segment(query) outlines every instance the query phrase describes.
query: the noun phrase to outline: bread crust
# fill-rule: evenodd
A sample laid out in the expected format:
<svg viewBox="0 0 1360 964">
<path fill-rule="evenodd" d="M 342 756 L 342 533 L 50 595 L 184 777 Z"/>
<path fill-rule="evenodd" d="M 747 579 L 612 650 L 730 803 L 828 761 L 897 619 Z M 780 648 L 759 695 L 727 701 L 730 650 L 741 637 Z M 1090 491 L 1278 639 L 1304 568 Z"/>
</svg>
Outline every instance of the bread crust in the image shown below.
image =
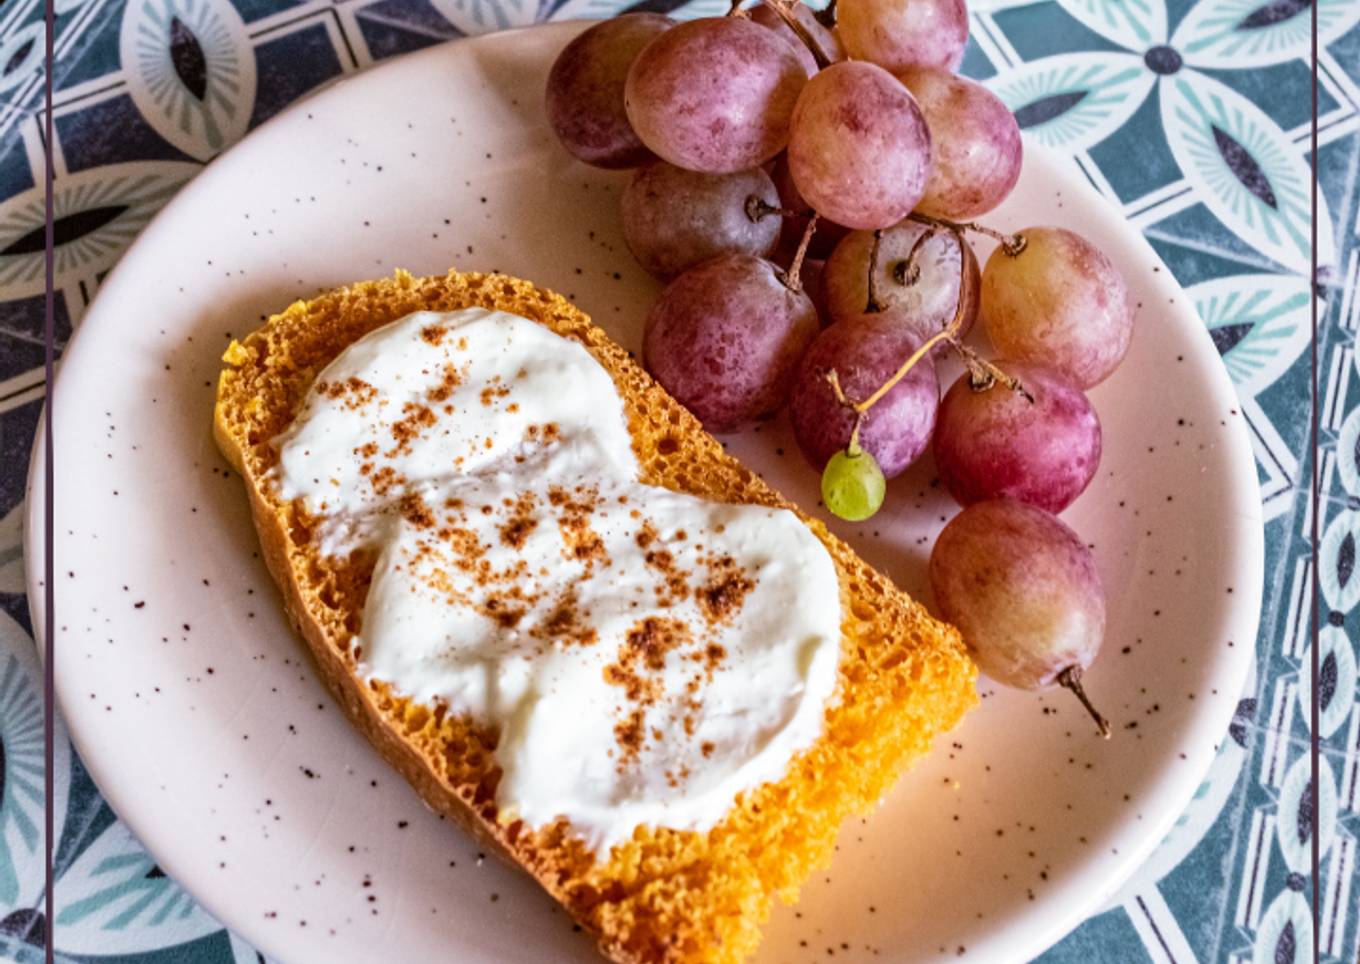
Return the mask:
<svg viewBox="0 0 1360 964">
<path fill-rule="evenodd" d="M 504 276 L 456 273 L 420 280 L 400 271 L 390 279 L 352 285 L 291 306 L 226 351 L 214 415 L 214 435 L 221 451 L 244 480 L 265 563 L 282 593 L 284 607 L 329 688 L 352 722 L 433 810 L 462 827 L 493 852 L 526 871 L 596 936 L 603 954 L 619 964 L 740 961 L 753 949 L 773 897 L 791 898 L 811 868 L 828 862 L 836 831 L 821 824 L 871 807 L 901 769 L 975 703 L 975 670 L 953 628 L 937 622 L 818 523 L 797 510 L 731 457 L 619 347 L 564 298 Z M 826 546 L 838 569 L 845 626 L 840 676 L 823 740 L 793 762 L 784 780 L 744 795 L 731 815 L 707 834 L 646 829 L 606 857 L 588 853 L 562 823 L 537 830 L 497 820 L 493 791 L 499 774 L 487 752 L 495 740 L 438 708 L 419 707 L 358 674 L 348 638 L 357 627 L 366 582 L 362 562 L 332 565 L 310 549 L 308 521 L 300 505 L 280 503 L 270 481 L 272 437 L 289 422 L 316 372 L 357 336 L 415 310 L 453 310 L 474 305 L 516 312 L 581 342 L 613 377 L 624 399 L 645 481 L 730 501 L 781 507 L 795 512 Z M 806 849 L 788 869 L 757 853 L 771 841 L 753 841 L 749 854 L 739 843 L 745 828 L 787 835 L 787 846 Z M 802 841 L 797 823 L 770 815 L 773 807 L 805 806 L 804 823 L 819 827 Z M 859 758 L 864 786 L 850 786 L 857 775 L 840 773 L 841 760 Z M 879 726 L 872 717 L 891 715 L 864 695 L 898 712 Z M 666 873 L 648 878 L 648 861 Z"/>
</svg>

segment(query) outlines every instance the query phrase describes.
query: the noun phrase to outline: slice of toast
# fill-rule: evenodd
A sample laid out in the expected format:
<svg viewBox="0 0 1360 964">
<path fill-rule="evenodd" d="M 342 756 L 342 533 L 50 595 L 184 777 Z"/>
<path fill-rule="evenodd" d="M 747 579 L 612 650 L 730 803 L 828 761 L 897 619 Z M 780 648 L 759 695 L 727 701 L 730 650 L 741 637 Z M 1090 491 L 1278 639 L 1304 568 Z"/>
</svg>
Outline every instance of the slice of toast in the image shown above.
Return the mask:
<svg viewBox="0 0 1360 964">
<path fill-rule="evenodd" d="M 298 503 L 281 502 L 268 479 L 279 458 L 272 441 L 289 425 L 317 373 L 358 337 L 412 312 L 477 306 L 520 314 L 584 345 L 613 378 L 621 394 L 644 482 L 721 501 L 794 508 L 738 462 L 582 312 L 560 296 L 506 276 L 457 273 L 420 279 L 400 271 L 390 279 L 355 284 L 291 306 L 225 352 L 213 428 L 221 451 L 244 478 L 266 563 L 281 590 L 288 615 L 309 646 L 320 672 L 353 722 L 429 805 L 523 868 L 597 937 L 603 954 L 621 964 L 742 961 L 752 953 L 775 896 L 791 902 L 810 872 L 830 862 L 838 829 L 848 816 L 869 812 L 909 763 L 975 704 L 975 669 L 954 629 L 937 621 L 813 519 L 798 513 L 831 554 L 839 574 L 843 632 L 836 693 L 828 703 L 822 737 L 792 760 L 783 778 L 740 795 L 726 817 L 707 832 L 642 827 L 608 853 L 591 853 L 563 820 L 537 829 L 497 820 L 495 734 L 463 716 L 413 703 L 385 685 L 358 676 L 351 644 L 360 622 L 375 559 L 322 557 L 312 537 L 315 522 Z"/>
</svg>

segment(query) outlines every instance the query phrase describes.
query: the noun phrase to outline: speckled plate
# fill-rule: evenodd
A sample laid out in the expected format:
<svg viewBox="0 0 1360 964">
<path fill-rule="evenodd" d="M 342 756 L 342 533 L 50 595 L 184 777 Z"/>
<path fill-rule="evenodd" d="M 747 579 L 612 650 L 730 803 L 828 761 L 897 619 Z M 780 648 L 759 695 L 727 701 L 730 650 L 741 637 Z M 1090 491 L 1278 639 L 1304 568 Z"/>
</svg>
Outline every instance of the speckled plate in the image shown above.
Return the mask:
<svg viewBox="0 0 1360 964">
<path fill-rule="evenodd" d="M 439 273 L 448 266 L 509 271 L 569 294 L 625 345 L 635 347 L 657 286 L 633 264 L 619 236 L 616 207 L 623 177 L 583 168 L 558 149 L 540 115 L 541 84 L 555 53 L 581 26 L 564 24 L 445 44 L 340 82 L 264 126 L 207 168 L 150 225 L 104 285 L 67 352 L 55 394 L 58 697 L 74 741 L 103 793 L 161 864 L 226 924 L 283 962 L 457 961 L 461 964 L 592 960 L 592 946 L 527 878 L 482 856 L 460 831 L 442 824 L 347 726 L 281 615 L 278 597 L 259 559 L 242 486 L 216 452 L 208 429 L 219 357 L 226 342 L 298 296 L 397 268 Z M 1110 594 L 1109 635 L 1088 687 L 1115 723 L 1115 738 L 1105 743 L 1065 693 L 1043 697 L 983 687 L 983 704 L 895 789 L 874 818 L 846 826 L 834 866 L 810 882 L 798 907 L 776 910 L 758 961 L 983 959 L 1028 959 L 1100 906 L 1150 851 L 1187 803 L 1224 735 L 1253 651 L 1263 569 L 1257 482 L 1244 424 L 1210 338 L 1150 248 L 1067 165 L 1031 143 L 1020 187 L 991 221 L 1004 228 L 1055 222 L 1087 233 L 1123 267 L 1140 305 L 1135 343 L 1122 369 L 1093 393 L 1105 427 L 1106 453 L 1097 480 L 1065 517 L 1093 543 Z M 929 463 L 891 483 L 887 510 L 866 526 L 834 526 L 892 578 L 919 594 L 931 538 L 956 508 L 932 486 Z M 815 476 L 802 462 L 784 424 L 731 439 L 731 448 L 802 505 L 815 506 Z M 41 479 L 32 480 L 29 573 L 40 574 Z"/>
</svg>

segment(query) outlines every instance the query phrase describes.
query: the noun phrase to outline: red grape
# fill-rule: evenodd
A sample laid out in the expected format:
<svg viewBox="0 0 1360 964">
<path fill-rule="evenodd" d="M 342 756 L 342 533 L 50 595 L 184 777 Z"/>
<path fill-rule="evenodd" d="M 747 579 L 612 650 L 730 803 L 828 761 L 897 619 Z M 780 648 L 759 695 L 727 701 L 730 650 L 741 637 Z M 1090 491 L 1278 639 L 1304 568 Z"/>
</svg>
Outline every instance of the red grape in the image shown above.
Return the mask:
<svg viewBox="0 0 1360 964">
<path fill-rule="evenodd" d="M 839 0 L 837 30 L 848 54 L 855 59 L 873 62 L 893 71 L 917 67 L 939 67 L 953 71 L 961 62 L 968 35 L 968 15 L 965 0 Z"/>
<path fill-rule="evenodd" d="M 938 536 L 929 561 L 929 576 L 939 615 L 956 626 L 982 671 L 1001 684 L 1024 689 L 1044 689 L 1059 683 L 1065 670 L 1083 671 L 1095 657 L 1103 639 L 1105 620 L 1104 594 L 1093 556 L 1075 533 L 1049 512 L 1015 501 L 1003 499 L 977 503 L 959 513 Z"/>
<path fill-rule="evenodd" d="M 808 81 L 793 112 L 788 147 L 789 170 L 799 191 L 819 214 L 848 227 L 866 229 L 885 228 L 901 220 L 916 206 L 924 192 L 931 164 L 931 138 L 924 116 L 906 86 L 881 67 L 860 60 L 833 64 Z"/>
<path fill-rule="evenodd" d="M 622 196 L 622 223 L 624 238 L 634 256 L 645 269 L 663 279 L 671 278 L 690 267 L 724 253 L 737 252 L 763 257 L 772 253 L 780 235 L 782 218 L 776 213 L 760 213 L 760 207 L 779 208 L 779 196 L 769 176 L 759 168 L 723 175 L 703 174 L 659 162 L 635 172 Z"/>
<path fill-rule="evenodd" d="M 899 77 L 916 98 L 931 130 L 934 162 L 925 192 L 917 208 L 923 214 L 965 222 L 991 211 L 1005 199 L 1018 181 L 1022 164 L 1022 143 L 1019 127 L 1011 111 L 996 96 L 980 84 L 938 68 L 923 68 L 902 72 Z"/>
<path fill-rule="evenodd" d="M 727 173 L 757 166 L 778 154 L 787 143 L 793 107 L 808 78 L 791 46 L 769 30 L 744 18 L 722 17 L 691 20 L 661 34 L 636 57 L 628 74 L 625 92 L 627 115 L 642 142 L 658 155 L 679 167 L 712 173 Z"/>
<path fill-rule="evenodd" d="M 970 245 L 958 241 L 949 231 L 939 230 L 918 248 L 912 262 L 920 271 L 910 283 L 909 259 L 920 238 L 931 228 L 907 219 L 881 233 L 875 276 L 877 298 L 884 313 L 908 325 L 924 339 L 950 322 L 959 304 L 962 281 L 963 313 L 960 337 L 971 328 L 977 312 L 980 271 Z M 857 230 L 844 238 L 827 261 L 825 280 L 828 306 L 833 320 L 847 319 L 866 313 L 869 300 L 869 265 L 873 254 L 874 232 Z M 960 268 L 960 251 L 966 263 Z"/>
<path fill-rule="evenodd" d="M 573 39 L 560 53 L 549 72 L 544 103 L 549 123 L 565 148 L 582 161 L 605 168 L 624 168 L 642 165 L 654 157 L 632 129 L 625 110 L 624 89 L 627 75 L 634 58 L 649 42 L 675 24 L 670 18 L 655 13 L 626 14 L 594 25 Z"/>
<path fill-rule="evenodd" d="M 940 405 L 932 446 L 941 483 L 963 505 L 1005 496 L 1055 513 L 1063 510 L 1087 487 L 1097 468 L 1103 443 L 1098 415 L 1084 394 L 1067 379 L 1038 365 L 997 360 L 997 367 L 1020 382 L 1028 396 L 997 383 L 985 391 L 973 391 L 967 372 L 947 391 Z"/>
<path fill-rule="evenodd" d="M 790 397 L 790 416 L 795 436 L 805 457 L 820 472 L 834 453 L 847 448 L 855 420 L 854 414 L 837 400 L 826 374 L 834 369 L 844 395 L 853 403 L 867 399 L 886 382 L 920 345 L 920 339 L 907 328 L 872 315 L 852 321 L 836 322 L 819 334 L 800 364 Z M 934 426 L 939 400 L 938 382 L 933 362 L 926 356 L 865 414 L 859 436 L 860 447 L 875 457 L 885 477 L 891 478 L 905 470 L 925 450 Z"/>
<path fill-rule="evenodd" d="M 983 270 L 981 312 L 988 335 L 996 349 L 1006 357 L 1047 365 L 1070 377 L 1082 389 L 1093 387 L 1109 375 L 1123 358 L 1131 342 L 1134 308 L 1125 280 L 1107 256 L 1091 243 L 1072 231 L 1054 227 L 1035 227 L 1018 232 L 1026 241 L 1023 251 L 1013 257 L 1000 247 L 990 256 Z"/>
<path fill-rule="evenodd" d="M 687 270 L 668 285 L 648 316 L 644 341 L 644 363 L 659 383 L 699 418 L 710 432 L 726 432 L 779 409 L 785 402 L 799 360 L 820 327 L 815 308 L 806 294 L 786 286 L 783 272 L 770 262 L 744 254 L 727 254 Z"/>
</svg>

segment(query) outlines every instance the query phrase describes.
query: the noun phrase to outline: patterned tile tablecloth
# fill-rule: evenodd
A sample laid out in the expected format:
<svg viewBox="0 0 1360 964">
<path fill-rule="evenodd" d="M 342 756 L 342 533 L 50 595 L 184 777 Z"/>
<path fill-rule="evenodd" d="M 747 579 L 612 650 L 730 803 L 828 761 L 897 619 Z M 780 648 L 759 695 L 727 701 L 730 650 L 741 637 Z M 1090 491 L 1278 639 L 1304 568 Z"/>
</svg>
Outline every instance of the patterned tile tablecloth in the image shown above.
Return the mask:
<svg viewBox="0 0 1360 964">
<path fill-rule="evenodd" d="M 1360 627 L 1360 389 L 1355 342 L 1359 322 L 1360 0 L 973 0 L 972 38 L 962 70 L 987 81 L 1035 138 L 1073 155 L 1088 179 L 1144 233 L 1192 296 L 1236 385 L 1255 448 L 1266 521 L 1267 570 L 1257 663 L 1221 751 L 1186 812 L 1140 872 L 1112 903 L 1044 956 L 1043 961 L 1304 962 L 1317 946 L 1324 961 L 1356 961 L 1360 914 L 1360 707 L 1354 634 Z M 210 159 L 260 123 L 328 79 L 448 38 L 542 20 L 608 16 L 624 7 L 614 0 L 57 0 L 55 99 L 57 336 L 68 339 L 108 270 L 154 212 Z M 40 692 L 24 589 L 21 524 L 29 449 L 44 397 L 43 369 L 42 18 L 42 0 L 6 0 L 0 17 L 0 957 L 34 961 L 49 937 L 60 961 L 185 964 L 264 961 L 247 943 L 225 931 L 156 866 L 104 803 L 63 736 L 57 749 L 56 919 L 42 917 L 42 738 Z M 1321 645 L 1321 929 L 1315 935 L 1310 921 L 1309 588 L 1316 564 L 1323 594 Z M 1310 292 L 1323 300 L 1320 357 L 1322 543 L 1317 559 L 1310 552 L 1309 366 Z M 1320 28 L 1319 153 L 1310 155 L 1310 8 L 1315 1 Z M 1319 276 L 1310 276 L 1309 166 L 1320 171 Z M 676 15 L 719 12 L 727 0 L 691 0 Z M 637 8 L 670 10 L 675 0 L 643 0 Z"/>
</svg>

